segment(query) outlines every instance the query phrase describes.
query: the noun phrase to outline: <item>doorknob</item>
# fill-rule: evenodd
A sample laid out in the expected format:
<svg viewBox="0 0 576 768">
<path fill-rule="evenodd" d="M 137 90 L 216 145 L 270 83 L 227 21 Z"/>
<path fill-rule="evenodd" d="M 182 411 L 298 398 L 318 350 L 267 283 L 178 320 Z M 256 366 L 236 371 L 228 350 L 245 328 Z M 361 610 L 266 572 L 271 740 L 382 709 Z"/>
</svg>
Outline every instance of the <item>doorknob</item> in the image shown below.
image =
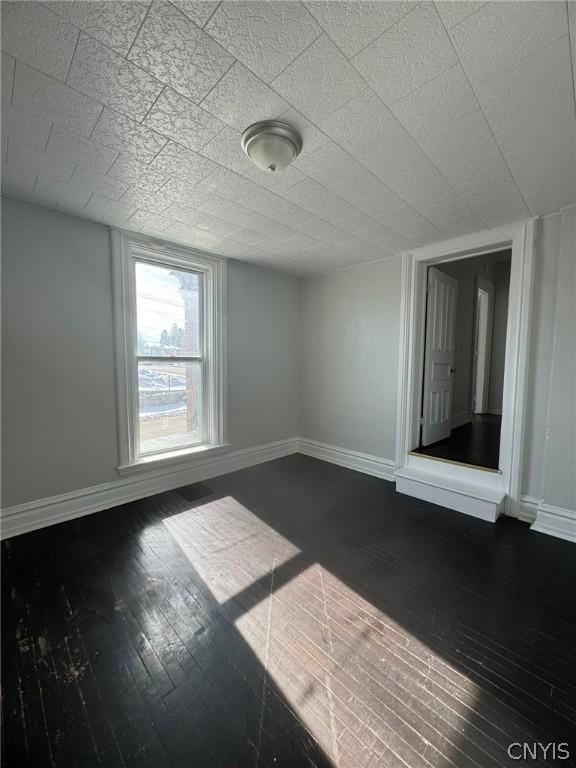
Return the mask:
<svg viewBox="0 0 576 768">
<path fill-rule="evenodd" d="M 456 373 L 456 369 L 454 368 L 450 368 L 450 372 L 452 375 L 455 371 Z"/>
</svg>

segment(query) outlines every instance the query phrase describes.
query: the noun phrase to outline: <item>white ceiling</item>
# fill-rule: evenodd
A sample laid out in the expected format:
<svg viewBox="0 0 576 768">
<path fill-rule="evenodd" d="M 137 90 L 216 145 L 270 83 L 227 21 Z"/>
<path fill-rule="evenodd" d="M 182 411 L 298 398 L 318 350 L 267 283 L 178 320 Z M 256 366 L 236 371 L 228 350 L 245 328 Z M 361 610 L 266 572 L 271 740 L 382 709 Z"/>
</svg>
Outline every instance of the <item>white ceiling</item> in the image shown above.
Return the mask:
<svg viewBox="0 0 576 768">
<path fill-rule="evenodd" d="M 574 87 L 576 8 L 573 2 L 320 2 L 125 2 L 2 2 L 2 194 L 124 228 L 150 233 L 272 269 L 305 275 L 379 258 L 416 246 L 554 210 L 574 202 L 576 121 Z M 301 156 L 283 174 L 267 175 L 254 168 L 239 148 L 241 131 L 254 120 L 281 117 L 299 129 L 305 142 Z"/>
</svg>

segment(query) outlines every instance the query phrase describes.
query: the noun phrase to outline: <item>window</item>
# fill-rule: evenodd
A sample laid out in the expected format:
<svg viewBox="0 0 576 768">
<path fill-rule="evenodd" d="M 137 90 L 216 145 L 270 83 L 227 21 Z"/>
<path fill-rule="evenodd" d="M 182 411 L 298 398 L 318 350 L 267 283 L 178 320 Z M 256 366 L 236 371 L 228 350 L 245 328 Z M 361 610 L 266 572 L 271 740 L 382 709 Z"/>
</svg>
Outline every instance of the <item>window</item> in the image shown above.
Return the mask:
<svg viewBox="0 0 576 768">
<path fill-rule="evenodd" d="M 222 446 L 224 442 L 223 355 L 223 321 L 224 261 L 180 247 L 154 243 L 131 234 L 114 232 L 115 278 L 117 286 L 116 314 L 118 352 L 121 471 L 159 461 L 178 459 Z"/>
</svg>

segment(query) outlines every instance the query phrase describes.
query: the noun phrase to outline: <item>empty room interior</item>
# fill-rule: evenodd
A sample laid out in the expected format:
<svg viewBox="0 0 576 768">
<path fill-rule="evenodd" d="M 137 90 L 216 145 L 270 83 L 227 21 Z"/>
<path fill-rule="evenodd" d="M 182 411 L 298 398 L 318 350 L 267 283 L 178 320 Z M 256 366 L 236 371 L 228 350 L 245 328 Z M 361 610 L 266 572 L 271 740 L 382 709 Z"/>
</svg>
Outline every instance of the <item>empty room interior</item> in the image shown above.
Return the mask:
<svg viewBox="0 0 576 768">
<path fill-rule="evenodd" d="M 508 766 L 576 766 L 576 4 L 565 0 L 482 2 L 355 0 L 1 0 L 2 499 L 2 766 L 17 768 L 501 768 Z"/>
</svg>

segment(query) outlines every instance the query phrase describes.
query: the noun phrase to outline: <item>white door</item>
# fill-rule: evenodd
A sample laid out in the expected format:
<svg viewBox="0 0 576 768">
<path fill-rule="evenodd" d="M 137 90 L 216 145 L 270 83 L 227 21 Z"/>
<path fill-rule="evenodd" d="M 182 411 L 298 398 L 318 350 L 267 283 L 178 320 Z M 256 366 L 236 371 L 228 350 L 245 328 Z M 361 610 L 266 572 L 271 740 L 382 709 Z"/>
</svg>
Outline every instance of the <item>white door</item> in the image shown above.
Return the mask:
<svg viewBox="0 0 576 768">
<path fill-rule="evenodd" d="M 426 446 L 450 436 L 451 428 L 454 361 L 455 316 L 457 292 L 457 280 L 430 266 L 428 274 L 427 314 L 424 371 L 422 445 Z"/>
</svg>

